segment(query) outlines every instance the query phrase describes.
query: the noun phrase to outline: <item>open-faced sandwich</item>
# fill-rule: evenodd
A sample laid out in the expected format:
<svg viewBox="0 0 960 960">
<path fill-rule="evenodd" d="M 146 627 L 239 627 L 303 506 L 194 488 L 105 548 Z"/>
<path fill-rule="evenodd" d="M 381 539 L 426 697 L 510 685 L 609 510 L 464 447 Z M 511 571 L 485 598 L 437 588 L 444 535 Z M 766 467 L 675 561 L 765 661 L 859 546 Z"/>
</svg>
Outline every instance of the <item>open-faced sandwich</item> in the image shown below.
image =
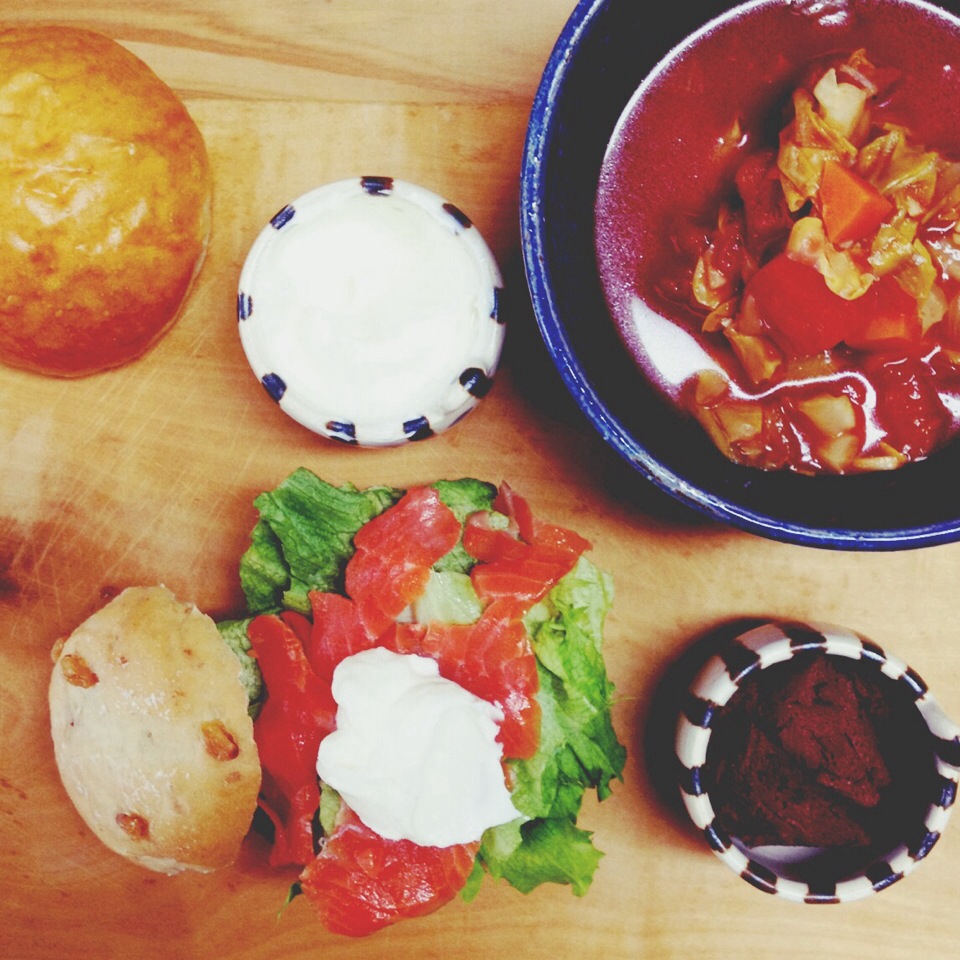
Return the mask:
<svg viewBox="0 0 960 960">
<path fill-rule="evenodd" d="M 467 478 L 411 489 L 334 487 L 302 468 L 255 501 L 260 517 L 239 569 L 248 607 L 243 617 L 217 624 L 231 663 L 216 667 L 235 688 L 244 683 L 259 765 L 244 823 L 263 823 L 271 844 L 270 863 L 299 870 L 289 896 L 309 899 L 330 931 L 359 937 L 405 918 L 426 915 L 457 896 L 472 897 L 486 872 L 526 892 L 544 882 L 567 883 L 578 896 L 586 891 L 602 855 L 576 821 L 585 792 L 593 789 L 602 800 L 622 771 L 625 755 L 611 722 L 612 687 L 602 657 L 602 626 L 613 595 L 610 579 L 583 555 L 590 545 L 577 534 L 534 517 L 526 501 L 509 489 Z M 143 775 L 129 768 L 108 782 L 62 745 L 84 713 L 83 694 L 92 691 L 109 698 L 110 656 L 133 657 L 119 641 L 100 657 L 80 645 L 90 620 L 62 646 L 51 686 L 53 733 L 64 781 L 81 814 L 112 848 L 130 856 L 131 845 L 111 843 L 96 824 L 139 815 L 148 825 L 131 843 L 152 838 L 150 817 L 135 809 L 121 780 Z M 217 788 L 234 781 L 230 766 L 250 752 L 235 730 L 244 725 L 204 704 L 195 735 L 203 746 L 206 728 L 226 732 L 237 753 L 219 761 Z M 159 795 L 171 798 L 176 775 L 207 747 L 200 746 L 171 759 L 168 773 L 148 772 Z M 171 719 L 161 700 L 145 689 L 123 697 L 140 703 L 153 725 Z M 185 862 L 168 851 L 151 850 L 140 863 L 165 870 Z M 107 617 L 132 591 L 126 591 L 92 619 Z M 113 742 L 103 734 L 97 756 L 109 757 Z M 71 681 L 71 671 L 98 681 L 87 686 Z M 145 640 L 142 655 L 149 658 L 159 641 Z M 91 817 L 90 804 L 106 809 Z"/>
</svg>

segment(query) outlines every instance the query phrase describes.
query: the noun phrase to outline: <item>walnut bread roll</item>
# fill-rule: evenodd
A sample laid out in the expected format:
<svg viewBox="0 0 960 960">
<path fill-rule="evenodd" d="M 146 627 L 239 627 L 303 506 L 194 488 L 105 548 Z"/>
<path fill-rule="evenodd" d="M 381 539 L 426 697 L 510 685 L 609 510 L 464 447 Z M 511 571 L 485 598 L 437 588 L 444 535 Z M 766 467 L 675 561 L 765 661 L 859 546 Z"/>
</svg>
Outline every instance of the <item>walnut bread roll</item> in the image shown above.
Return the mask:
<svg viewBox="0 0 960 960">
<path fill-rule="evenodd" d="M 177 95 L 143 62 L 114 40 L 90 31 L 61 26 L 28 24 L 0 26 L 0 316 L 0 362 L 54 376 L 80 376 L 117 366 L 142 354 L 171 327 L 201 265 L 210 229 L 211 172 L 202 135 Z"/>
<path fill-rule="evenodd" d="M 152 870 L 170 874 L 186 870 L 210 871 L 233 861 L 251 824 L 261 780 L 261 769 L 238 659 L 221 638 L 213 621 L 191 604 L 179 602 L 167 587 L 129 587 L 80 625 L 56 650 L 49 692 L 52 736 L 57 764 L 65 790 L 88 826 L 110 849 Z"/>
</svg>

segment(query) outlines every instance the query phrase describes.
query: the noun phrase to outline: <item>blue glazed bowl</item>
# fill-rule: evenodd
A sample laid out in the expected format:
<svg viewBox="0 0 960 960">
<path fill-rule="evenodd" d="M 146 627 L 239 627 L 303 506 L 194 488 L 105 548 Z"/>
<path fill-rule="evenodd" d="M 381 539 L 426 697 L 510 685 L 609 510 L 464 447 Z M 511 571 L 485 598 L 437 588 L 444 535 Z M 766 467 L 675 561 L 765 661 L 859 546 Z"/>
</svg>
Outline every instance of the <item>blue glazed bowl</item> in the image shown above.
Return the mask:
<svg viewBox="0 0 960 960">
<path fill-rule="evenodd" d="M 622 342 L 608 310 L 596 262 L 594 234 L 596 190 L 607 146 L 622 114 L 643 81 L 714 22 L 727 21 L 743 10 L 786 5 L 784 0 L 754 0 L 740 7 L 714 0 L 698 3 L 682 0 L 653 22 L 646 7 L 632 0 L 580 0 L 561 34 L 545 69 L 531 112 L 522 165 L 521 223 L 524 264 L 537 322 L 547 349 L 568 391 L 604 441 L 642 476 L 674 498 L 713 519 L 772 539 L 832 549 L 881 551 L 919 547 L 960 540 L 960 502 L 955 481 L 960 474 L 960 443 L 955 442 L 928 459 L 894 471 L 847 476 L 805 476 L 784 472 L 765 472 L 734 464 L 721 455 L 695 422 L 672 409 L 646 380 Z M 829 38 L 834 49 L 856 49 L 856 19 L 906 7 L 908 16 L 948 19 L 960 10 L 958 0 L 934 8 L 919 0 L 839 0 L 819 6 L 853 13 L 853 25 L 845 35 L 842 24 Z M 891 39 L 903 43 L 902 32 L 891 32 Z"/>
</svg>

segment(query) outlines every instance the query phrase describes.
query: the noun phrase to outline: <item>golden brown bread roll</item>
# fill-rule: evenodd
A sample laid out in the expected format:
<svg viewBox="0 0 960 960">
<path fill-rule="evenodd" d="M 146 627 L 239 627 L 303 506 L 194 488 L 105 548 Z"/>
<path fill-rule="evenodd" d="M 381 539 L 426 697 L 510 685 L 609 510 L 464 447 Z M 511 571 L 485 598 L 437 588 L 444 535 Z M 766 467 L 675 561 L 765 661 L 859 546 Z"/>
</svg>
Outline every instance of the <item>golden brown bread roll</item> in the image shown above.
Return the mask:
<svg viewBox="0 0 960 960">
<path fill-rule="evenodd" d="M 115 41 L 90 31 L 58 26 L 23 25 L 0 29 L 0 223 L 0 361 L 51 375 L 79 376 L 121 364 L 145 352 L 172 324 L 203 258 L 209 231 L 210 169 L 202 136 L 180 100 L 144 63 Z"/>
<path fill-rule="evenodd" d="M 251 823 L 261 780 L 261 769 L 238 659 L 221 638 L 214 622 L 191 604 L 179 602 L 167 588 L 160 586 L 128 588 L 79 626 L 56 652 L 49 691 L 52 736 L 57 764 L 66 791 L 86 823 L 108 847 L 150 869 L 170 874 L 189 869 L 208 871 L 232 862 Z"/>
</svg>

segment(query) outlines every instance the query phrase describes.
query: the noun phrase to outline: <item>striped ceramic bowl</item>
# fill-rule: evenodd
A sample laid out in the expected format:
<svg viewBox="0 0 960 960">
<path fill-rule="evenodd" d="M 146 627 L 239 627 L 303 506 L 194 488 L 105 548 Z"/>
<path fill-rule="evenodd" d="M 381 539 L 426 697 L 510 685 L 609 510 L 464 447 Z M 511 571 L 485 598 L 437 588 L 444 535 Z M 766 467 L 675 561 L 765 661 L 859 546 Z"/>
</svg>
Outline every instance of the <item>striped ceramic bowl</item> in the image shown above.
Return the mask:
<svg viewBox="0 0 960 960">
<path fill-rule="evenodd" d="M 960 778 L 960 729 L 947 717 L 920 677 L 907 665 L 858 633 L 833 625 L 783 622 L 764 624 L 737 635 L 709 658 L 693 681 L 679 719 L 676 736 L 680 791 L 688 814 L 712 850 L 738 874 L 760 890 L 800 903 L 833 903 L 854 901 L 885 889 L 913 870 L 935 845 L 948 821 Z M 905 702 L 902 729 L 912 728 L 910 750 L 930 758 L 922 777 L 906 777 L 908 790 L 920 791 L 892 830 L 885 831 L 886 841 L 839 851 L 832 847 L 800 846 L 753 838 L 748 843 L 737 834 L 748 833 L 723 814 L 721 800 L 710 796 L 722 743 L 711 744 L 722 717 L 734 707 L 737 694 L 742 695 L 770 669 L 798 671 L 817 657 L 838 658 L 848 672 L 853 668 L 882 693 Z M 742 756 L 725 760 L 742 765 Z M 921 719 L 908 715 L 915 708 Z"/>
</svg>

